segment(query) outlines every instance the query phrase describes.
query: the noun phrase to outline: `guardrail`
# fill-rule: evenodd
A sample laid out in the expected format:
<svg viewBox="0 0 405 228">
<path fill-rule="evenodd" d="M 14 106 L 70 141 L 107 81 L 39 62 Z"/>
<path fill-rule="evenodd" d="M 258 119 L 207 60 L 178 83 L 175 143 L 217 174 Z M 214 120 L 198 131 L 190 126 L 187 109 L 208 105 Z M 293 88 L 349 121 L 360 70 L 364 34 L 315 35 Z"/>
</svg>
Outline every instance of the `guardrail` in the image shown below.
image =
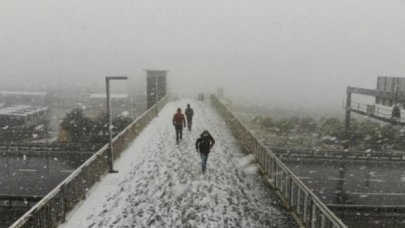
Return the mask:
<svg viewBox="0 0 405 228">
<path fill-rule="evenodd" d="M 0 151 L 0 157 L 7 157 L 5 158 L 28 155 L 30 158 L 35 157 L 39 157 L 44 156 L 50 158 L 48 157 L 55 156 L 80 156 L 85 155 L 89 157 L 93 154 L 97 152 L 98 151 L 75 151 L 77 152 L 71 151 L 54 151 L 56 152 L 48 151 L 34 151 L 30 152 L 26 151 L 5 151 L 7 152 Z"/>
<path fill-rule="evenodd" d="M 392 108 L 390 108 L 383 106 L 377 106 L 372 104 L 368 104 L 357 102 L 352 101 L 351 104 L 350 108 L 354 111 L 358 111 L 367 114 L 371 116 L 381 117 L 385 119 L 390 120 L 392 117 Z M 401 112 L 401 118 L 398 119 L 399 122 L 405 122 L 404 114 L 405 114 L 402 109 Z"/>
<path fill-rule="evenodd" d="M 1 143 L 0 146 L 0 152 L 5 152 L 28 151 L 32 152 L 33 151 L 38 151 L 42 152 L 47 151 L 55 152 L 62 151 L 71 151 L 75 152 L 82 151 L 96 151 L 101 148 L 105 144 L 99 143 L 84 144 L 82 143 L 54 143 L 50 144 L 38 143 L 39 144 L 33 143 L 27 143 L 7 144 Z"/>
<path fill-rule="evenodd" d="M 405 153 L 397 152 L 392 152 L 388 153 L 371 151 L 373 152 L 357 151 L 331 150 L 319 150 L 298 148 L 288 147 L 275 147 L 267 145 L 266 142 L 262 142 L 274 153 L 277 154 L 278 158 L 283 159 L 292 159 L 296 158 L 303 159 L 343 159 L 377 161 L 391 161 L 405 162 Z"/>
<path fill-rule="evenodd" d="M 108 144 L 105 145 L 70 175 L 27 212 L 10 226 L 13 228 L 22 227 L 57 227 L 59 223 L 63 222 L 67 213 L 80 201 L 84 199 L 87 191 L 99 180 L 101 176 L 105 174 L 108 170 L 107 154 L 108 152 Z M 156 115 L 157 111 L 161 109 L 168 101 L 168 95 L 160 100 L 158 104 L 154 105 L 116 136 L 113 138 L 114 158 L 118 158 L 121 153 L 138 135 L 150 122 Z"/>
<path fill-rule="evenodd" d="M 352 101 L 351 104 L 351 108 L 356 110 L 363 111 L 363 112 L 375 115 L 380 116 L 387 118 L 391 118 L 392 110 L 388 108 L 381 107 L 373 105 L 366 104 Z"/>
<path fill-rule="evenodd" d="M 347 226 L 305 185 L 283 162 L 249 131 L 247 127 L 230 111 L 227 108 L 219 99 L 212 95 L 211 98 L 212 103 L 225 120 L 228 125 L 235 136 L 246 150 L 255 155 L 256 159 L 260 166 L 264 174 L 268 176 L 270 182 L 279 193 L 281 197 L 286 203 L 291 211 L 295 214 L 298 219 L 305 227 L 316 228 L 346 228 Z"/>
<path fill-rule="evenodd" d="M 42 196 L 27 196 L 7 195 L 0 195 L 0 208 L 4 208 L 21 207 L 29 208 L 39 201 L 44 197 Z M 20 205 L 16 205 L 17 203 L 21 203 Z"/>
</svg>

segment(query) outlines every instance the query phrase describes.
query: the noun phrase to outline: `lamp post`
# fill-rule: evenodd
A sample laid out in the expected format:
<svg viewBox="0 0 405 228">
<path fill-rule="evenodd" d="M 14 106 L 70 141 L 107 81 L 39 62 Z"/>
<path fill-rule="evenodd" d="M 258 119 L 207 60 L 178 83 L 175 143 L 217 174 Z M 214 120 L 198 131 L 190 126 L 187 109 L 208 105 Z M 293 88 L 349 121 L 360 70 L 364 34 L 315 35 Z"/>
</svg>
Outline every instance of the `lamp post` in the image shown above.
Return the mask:
<svg viewBox="0 0 405 228">
<path fill-rule="evenodd" d="M 156 102 L 155 100 L 156 106 L 156 117 L 158 117 L 158 112 L 159 112 L 158 108 L 158 104 L 157 106 L 159 99 L 158 93 L 158 89 L 159 83 L 158 85 L 159 81 L 159 78 L 156 78 L 155 89 L 155 94 Z"/>
<path fill-rule="evenodd" d="M 107 76 L 106 79 L 106 86 L 107 106 L 108 125 L 109 139 L 109 150 L 108 157 L 109 173 L 115 173 L 119 172 L 115 170 L 113 168 L 113 155 L 112 136 L 112 121 L 111 108 L 110 89 L 110 80 L 125 80 L 129 78 L 126 76 Z"/>
</svg>

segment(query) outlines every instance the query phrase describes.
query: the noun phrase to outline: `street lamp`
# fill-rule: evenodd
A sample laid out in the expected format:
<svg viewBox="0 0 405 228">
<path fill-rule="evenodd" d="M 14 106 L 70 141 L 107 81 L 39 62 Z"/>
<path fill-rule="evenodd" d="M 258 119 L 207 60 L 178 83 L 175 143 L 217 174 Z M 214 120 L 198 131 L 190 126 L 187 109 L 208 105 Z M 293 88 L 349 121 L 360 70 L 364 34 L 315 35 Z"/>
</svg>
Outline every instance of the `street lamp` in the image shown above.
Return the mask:
<svg viewBox="0 0 405 228">
<path fill-rule="evenodd" d="M 159 81 L 159 78 L 156 78 L 155 89 L 155 94 L 156 102 L 155 100 L 156 106 L 156 117 L 158 117 L 158 112 L 159 112 L 158 108 L 158 104 L 157 106 L 159 99 L 158 93 L 158 89 L 159 83 L 158 85 Z"/>
<path fill-rule="evenodd" d="M 125 80 L 129 78 L 126 76 L 107 76 L 106 79 L 106 86 L 107 106 L 108 123 L 109 141 L 109 150 L 108 157 L 109 173 L 117 173 L 118 171 L 113 169 L 113 155 L 112 136 L 112 121 L 111 108 L 110 89 L 110 80 Z"/>
</svg>

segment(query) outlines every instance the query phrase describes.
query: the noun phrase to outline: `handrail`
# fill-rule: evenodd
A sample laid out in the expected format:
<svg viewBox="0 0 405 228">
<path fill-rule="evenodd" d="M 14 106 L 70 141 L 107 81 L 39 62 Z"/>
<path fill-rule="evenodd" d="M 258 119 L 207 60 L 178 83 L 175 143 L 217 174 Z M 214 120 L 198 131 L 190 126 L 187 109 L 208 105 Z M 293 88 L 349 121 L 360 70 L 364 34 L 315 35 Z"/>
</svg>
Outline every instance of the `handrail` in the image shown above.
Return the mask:
<svg viewBox="0 0 405 228">
<path fill-rule="evenodd" d="M 50 144 L 38 143 L 39 144 L 33 143 L 18 143 L 14 144 L 6 143 L 0 143 L 0 151 L 8 151 L 12 152 L 17 151 L 50 151 L 54 152 L 61 151 L 75 151 L 73 152 L 82 151 L 95 151 L 99 148 L 105 144 L 99 143 L 91 143 L 91 145 L 87 144 L 79 143 L 54 143 Z"/>
<path fill-rule="evenodd" d="M 39 150 L 33 151 L 1 151 L 0 149 L 0 156 L 14 156 L 29 155 L 30 157 L 41 156 L 45 156 L 64 155 L 87 155 L 89 156 L 97 152 L 97 151 L 52 151 L 37 151 Z"/>
<path fill-rule="evenodd" d="M 393 162 L 405 162 L 405 153 L 399 152 L 392 152 L 388 153 L 377 151 L 372 151 L 368 152 L 362 151 L 357 151 L 333 150 L 317 150 L 306 148 L 282 147 L 277 147 L 268 145 L 264 142 L 267 148 L 273 151 L 281 159 L 300 158 L 305 158 L 312 159 L 310 158 L 323 159 L 321 158 L 330 159 L 345 159 L 368 160 L 381 160 Z"/>
<path fill-rule="evenodd" d="M 1 194 L 0 196 L 0 200 L 38 200 L 38 201 L 44 197 L 42 196 L 29 196 L 13 195 L 7 195 Z"/>
<path fill-rule="evenodd" d="M 85 198 L 87 192 L 108 170 L 107 160 L 108 144 L 106 144 L 93 155 L 45 196 L 34 206 L 10 226 L 11 228 L 28 227 L 57 227 L 59 223 L 65 221 L 66 214 L 80 201 Z M 164 105 L 168 102 L 169 97 L 165 96 L 156 104 L 150 108 L 122 131 L 113 139 L 114 154 L 114 158 L 118 158 L 120 154 L 127 147 L 132 140 L 136 138 L 141 131 L 145 128 L 156 115 L 157 111 L 162 109 Z"/>
<path fill-rule="evenodd" d="M 222 116 L 225 120 L 235 136 L 246 150 L 255 155 L 257 161 L 264 174 L 268 176 L 270 182 L 273 186 L 280 194 L 279 194 L 299 220 L 305 227 L 318 228 L 346 228 L 347 226 L 320 200 L 294 173 L 271 151 L 259 140 L 252 133 L 219 99 L 212 95 L 211 100 L 215 108 Z"/>
<path fill-rule="evenodd" d="M 352 101 L 350 107 L 353 110 L 355 110 L 366 113 L 370 115 L 373 115 L 382 117 L 390 119 L 392 116 L 392 108 L 391 108 L 384 106 L 378 106 L 374 104 L 360 103 L 361 102 Z M 401 110 L 401 116 L 400 120 L 403 121 L 405 121 L 403 117 L 404 115 L 402 114 L 405 114 L 403 110 Z M 373 107 L 374 110 L 369 110 L 367 109 Z"/>
</svg>

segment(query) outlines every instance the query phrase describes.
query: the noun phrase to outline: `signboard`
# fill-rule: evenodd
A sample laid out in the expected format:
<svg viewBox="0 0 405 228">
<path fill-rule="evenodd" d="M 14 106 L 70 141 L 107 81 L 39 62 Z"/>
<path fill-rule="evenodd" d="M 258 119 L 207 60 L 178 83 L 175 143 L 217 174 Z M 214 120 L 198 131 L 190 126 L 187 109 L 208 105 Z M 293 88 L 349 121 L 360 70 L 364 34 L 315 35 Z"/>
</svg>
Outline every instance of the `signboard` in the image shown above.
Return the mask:
<svg viewBox="0 0 405 228">
<path fill-rule="evenodd" d="M 377 90 L 382 91 L 391 92 L 395 94 L 397 91 L 400 92 L 405 92 L 405 78 L 396 77 L 378 76 L 377 81 Z M 376 97 L 376 104 L 380 104 L 386 106 L 392 106 L 396 103 L 395 100 L 397 98 L 390 99 L 378 97 Z"/>
</svg>

